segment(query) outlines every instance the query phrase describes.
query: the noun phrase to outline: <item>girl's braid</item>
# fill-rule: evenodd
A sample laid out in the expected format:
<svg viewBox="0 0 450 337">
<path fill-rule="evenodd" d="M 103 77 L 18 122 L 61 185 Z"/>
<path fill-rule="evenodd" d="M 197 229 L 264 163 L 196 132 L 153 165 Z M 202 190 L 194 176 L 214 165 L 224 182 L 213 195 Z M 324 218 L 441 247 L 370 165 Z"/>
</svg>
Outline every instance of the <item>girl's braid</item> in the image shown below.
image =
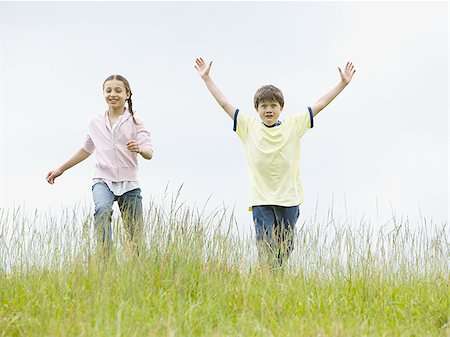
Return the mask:
<svg viewBox="0 0 450 337">
<path fill-rule="evenodd" d="M 135 118 L 133 109 L 132 108 L 132 102 L 131 95 L 132 97 L 131 89 L 129 92 L 130 96 L 127 100 L 128 104 L 128 109 L 131 115 L 132 115 L 133 121 L 136 124 L 138 124 Z"/>
</svg>

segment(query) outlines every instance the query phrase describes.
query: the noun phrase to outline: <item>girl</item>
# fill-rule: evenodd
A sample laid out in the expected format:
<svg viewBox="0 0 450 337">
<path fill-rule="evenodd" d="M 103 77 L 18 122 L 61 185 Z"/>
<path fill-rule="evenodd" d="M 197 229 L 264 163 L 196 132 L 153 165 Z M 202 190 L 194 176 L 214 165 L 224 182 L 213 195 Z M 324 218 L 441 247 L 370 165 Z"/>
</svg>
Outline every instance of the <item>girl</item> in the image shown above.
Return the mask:
<svg viewBox="0 0 450 337">
<path fill-rule="evenodd" d="M 131 89 L 128 81 L 122 75 L 111 75 L 103 82 L 103 94 L 109 109 L 94 118 L 89 125 L 86 139 L 82 147 L 66 162 L 58 168 L 48 173 L 46 178 L 49 184 L 53 184 L 56 178 L 72 167 L 86 159 L 95 151 L 96 155 L 96 161 L 92 187 L 93 198 L 95 205 L 95 224 L 97 231 L 99 244 L 109 250 L 112 243 L 111 219 L 113 211 L 112 206 L 114 201 L 118 201 L 119 207 L 128 238 L 136 247 L 141 239 L 143 222 L 141 190 L 137 179 L 138 162 L 138 154 L 149 161 L 153 155 L 150 133 L 145 127 L 142 121 L 136 119 L 132 108 Z"/>
</svg>

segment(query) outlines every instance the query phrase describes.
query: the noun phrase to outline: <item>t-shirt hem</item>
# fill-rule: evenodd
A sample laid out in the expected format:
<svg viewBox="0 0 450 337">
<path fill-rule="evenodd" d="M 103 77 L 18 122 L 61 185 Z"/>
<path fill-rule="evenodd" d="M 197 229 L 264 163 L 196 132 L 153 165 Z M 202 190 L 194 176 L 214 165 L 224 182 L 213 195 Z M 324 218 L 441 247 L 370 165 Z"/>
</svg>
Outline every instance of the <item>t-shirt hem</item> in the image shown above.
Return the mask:
<svg viewBox="0 0 450 337">
<path fill-rule="evenodd" d="M 300 201 L 289 203 L 270 202 L 250 202 L 248 205 L 248 210 L 251 211 L 253 206 L 267 206 L 271 205 L 272 206 L 291 207 L 298 206 L 303 204 L 303 200 L 300 200 Z"/>
<path fill-rule="evenodd" d="M 310 119 L 310 128 L 313 128 L 314 127 L 313 116 L 312 108 L 308 106 L 308 108 Z"/>
<path fill-rule="evenodd" d="M 237 127 L 237 117 L 239 112 L 239 108 L 238 110 L 237 108 L 234 114 L 233 123 L 233 131 L 235 131 L 236 133 Z"/>
</svg>

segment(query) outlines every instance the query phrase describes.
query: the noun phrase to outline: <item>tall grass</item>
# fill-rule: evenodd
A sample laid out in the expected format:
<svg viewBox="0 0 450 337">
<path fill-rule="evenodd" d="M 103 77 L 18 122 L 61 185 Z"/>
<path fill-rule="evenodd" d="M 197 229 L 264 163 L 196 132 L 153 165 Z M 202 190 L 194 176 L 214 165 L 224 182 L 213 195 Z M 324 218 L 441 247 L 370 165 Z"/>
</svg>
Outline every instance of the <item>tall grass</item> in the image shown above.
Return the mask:
<svg viewBox="0 0 450 337">
<path fill-rule="evenodd" d="M 21 208 L 0 210 L 0 336 L 450 336 L 449 311 L 450 254 L 447 224 L 433 224 L 422 218 L 413 225 L 408 218 L 394 218 L 376 230 L 368 221 L 340 224 L 329 214 L 322 220 L 312 219 L 298 223 L 294 252 L 284 269 L 272 270 L 258 264 L 254 237 L 241 234 L 231 211 L 222 208 L 209 212 L 183 204 L 178 195 L 159 204 L 152 202 L 145 208 L 145 235 L 146 247 L 138 256 L 128 247 L 120 220 L 117 216 L 113 223 L 115 245 L 111 259 L 106 260 L 97 254 L 91 210 L 84 208 L 65 210 L 57 217 L 50 214 L 28 213 Z"/>
</svg>

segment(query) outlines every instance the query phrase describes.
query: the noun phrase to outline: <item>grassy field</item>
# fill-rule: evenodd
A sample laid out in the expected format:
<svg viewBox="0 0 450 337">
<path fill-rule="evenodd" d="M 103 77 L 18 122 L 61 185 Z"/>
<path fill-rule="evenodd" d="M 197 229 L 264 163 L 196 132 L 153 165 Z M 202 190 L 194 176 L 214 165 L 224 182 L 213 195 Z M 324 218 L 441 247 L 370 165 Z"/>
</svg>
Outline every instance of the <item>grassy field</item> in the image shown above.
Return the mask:
<svg viewBox="0 0 450 337">
<path fill-rule="evenodd" d="M 106 261 L 95 253 L 92 219 L 88 211 L 66 210 L 58 219 L 51 215 L 25 214 L 20 209 L 0 211 L 0 336 L 450 336 L 449 240 L 447 223 L 437 225 L 420 218 L 414 232 L 408 218 L 393 219 L 375 233 L 364 220 L 355 226 L 338 224 L 328 217 L 322 221 L 306 221 L 298 224 L 295 253 L 282 270 L 271 270 L 257 264 L 254 240 L 236 235 L 234 217 L 222 209 L 207 215 L 172 200 L 168 205 L 150 204 L 146 210 L 145 223 L 147 248 L 138 257 L 126 246 L 120 221 L 114 221 L 115 247 L 113 257 Z"/>
</svg>

